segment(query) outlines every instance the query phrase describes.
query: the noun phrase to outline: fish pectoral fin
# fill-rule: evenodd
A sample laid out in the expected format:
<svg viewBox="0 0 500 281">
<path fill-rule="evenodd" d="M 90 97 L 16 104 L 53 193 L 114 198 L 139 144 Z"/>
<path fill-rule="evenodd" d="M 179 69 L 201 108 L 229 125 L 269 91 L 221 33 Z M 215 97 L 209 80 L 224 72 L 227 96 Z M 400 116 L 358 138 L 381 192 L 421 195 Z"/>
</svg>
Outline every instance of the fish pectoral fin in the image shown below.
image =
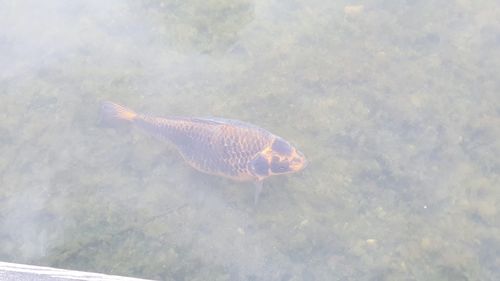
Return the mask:
<svg viewBox="0 0 500 281">
<path fill-rule="evenodd" d="M 257 205 L 260 195 L 261 192 L 263 188 L 263 181 L 261 180 L 259 180 L 255 182 L 255 186 L 254 201 L 254 205 Z"/>
</svg>

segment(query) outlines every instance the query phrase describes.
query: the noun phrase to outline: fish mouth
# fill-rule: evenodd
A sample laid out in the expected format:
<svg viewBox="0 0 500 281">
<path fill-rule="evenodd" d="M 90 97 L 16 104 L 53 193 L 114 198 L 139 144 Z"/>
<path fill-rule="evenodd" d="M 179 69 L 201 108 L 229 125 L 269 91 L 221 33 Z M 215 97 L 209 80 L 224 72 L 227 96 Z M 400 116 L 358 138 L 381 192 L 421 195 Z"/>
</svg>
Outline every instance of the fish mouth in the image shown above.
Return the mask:
<svg viewBox="0 0 500 281">
<path fill-rule="evenodd" d="M 304 169 L 308 164 L 308 162 L 307 160 L 301 152 L 297 151 L 296 154 L 296 155 L 289 165 L 290 168 L 293 172 L 297 172 Z"/>
</svg>

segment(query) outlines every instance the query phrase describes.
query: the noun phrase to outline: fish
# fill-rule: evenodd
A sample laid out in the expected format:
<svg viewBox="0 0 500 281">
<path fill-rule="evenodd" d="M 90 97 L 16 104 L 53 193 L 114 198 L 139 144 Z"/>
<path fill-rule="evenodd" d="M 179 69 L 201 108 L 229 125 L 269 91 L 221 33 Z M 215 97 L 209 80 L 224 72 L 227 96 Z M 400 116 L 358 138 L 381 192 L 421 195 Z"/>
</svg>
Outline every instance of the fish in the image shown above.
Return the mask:
<svg viewBox="0 0 500 281">
<path fill-rule="evenodd" d="M 284 139 L 262 128 L 252 124 L 237 120 L 214 117 L 159 117 L 138 113 L 131 109 L 110 101 L 102 101 L 101 106 L 101 118 L 106 121 L 129 123 L 158 138 L 169 142 L 175 146 L 185 161 L 193 168 L 204 173 L 223 177 L 238 181 L 251 181 L 255 183 L 254 205 L 256 204 L 262 189 L 262 181 L 271 176 L 294 173 L 301 171 L 306 167 L 307 161 L 303 153 Z"/>
</svg>

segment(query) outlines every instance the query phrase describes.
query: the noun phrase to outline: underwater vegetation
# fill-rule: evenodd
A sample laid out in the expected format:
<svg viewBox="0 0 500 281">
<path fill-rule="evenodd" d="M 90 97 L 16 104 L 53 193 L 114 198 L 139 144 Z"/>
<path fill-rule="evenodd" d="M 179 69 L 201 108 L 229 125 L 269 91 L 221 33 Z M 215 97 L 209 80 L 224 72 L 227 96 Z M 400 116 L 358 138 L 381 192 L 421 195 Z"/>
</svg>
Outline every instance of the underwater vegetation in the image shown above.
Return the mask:
<svg viewBox="0 0 500 281">
<path fill-rule="evenodd" d="M 365 2 L 327 1 L 49 1 L 0 1 L 0 165 L 0 260 L 164 280 L 500 280 L 500 188 L 500 81 L 497 74 L 500 67 L 500 4 L 496 1 L 377 1 Z M 171 116 L 215 116 L 248 121 L 283 137 L 307 156 L 308 166 L 302 172 L 269 178 L 256 208 L 252 203 L 253 185 L 199 173 L 184 163 L 174 148 L 126 126 L 105 130 L 98 118 L 101 100 L 113 100 L 131 106 L 139 112 L 160 113 Z"/>
</svg>

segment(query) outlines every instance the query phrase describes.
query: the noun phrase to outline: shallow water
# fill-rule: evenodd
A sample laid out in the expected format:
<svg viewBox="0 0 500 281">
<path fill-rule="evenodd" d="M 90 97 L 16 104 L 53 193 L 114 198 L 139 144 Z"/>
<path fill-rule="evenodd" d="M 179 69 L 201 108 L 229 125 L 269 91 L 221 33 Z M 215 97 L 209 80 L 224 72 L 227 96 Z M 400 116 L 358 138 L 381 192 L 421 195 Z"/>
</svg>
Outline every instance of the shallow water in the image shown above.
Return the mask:
<svg viewBox="0 0 500 281">
<path fill-rule="evenodd" d="M 164 280 L 500 280 L 500 82 L 500 4 L 496 1 L 344 1 L 191 1 L 0 1 L 0 260 Z M 253 208 L 253 185 L 200 174 L 184 163 L 175 149 L 136 130 L 104 127 L 98 122 L 99 101 L 112 100 L 143 112 L 159 115 L 218 116 L 251 122 L 291 141 L 308 157 L 309 165 L 302 173 L 268 179 L 258 206 Z"/>
</svg>

